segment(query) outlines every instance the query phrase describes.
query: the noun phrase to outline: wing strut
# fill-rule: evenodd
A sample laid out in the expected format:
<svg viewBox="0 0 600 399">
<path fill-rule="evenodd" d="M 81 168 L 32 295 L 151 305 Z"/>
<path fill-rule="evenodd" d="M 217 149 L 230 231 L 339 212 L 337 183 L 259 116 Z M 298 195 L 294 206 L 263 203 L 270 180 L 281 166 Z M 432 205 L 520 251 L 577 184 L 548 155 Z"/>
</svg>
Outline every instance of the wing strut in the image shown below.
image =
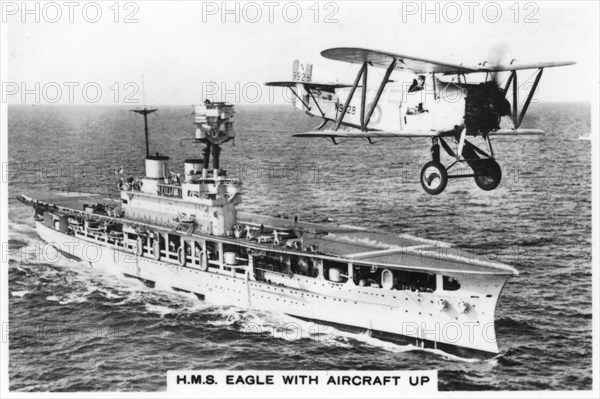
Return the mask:
<svg viewBox="0 0 600 399">
<path fill-rule="evenodd" d="M 364 119 L 364 124 L 365 130 L 368 125 L 384 89 L 388 82 L 389 78 L 391 74 L 395 68 L 396 64 L 396 60 L 394 59 L 388 68 L 385 74 L 377 92 L 373 102 L 367 114 L 366 119 Z"/>
<path fill-rule="evenodd" d="M 363 80 L 363 84 L 361 90 L 361 114 L 360 112 L 361 129 L 362 131 L 366 131 L 365 116 L 366 93 L 367 91 L 367 76 L 368 68 L 366 62 L 364 65 L 364 71 L 362 75 Z"/>
<path fill-rule="evenodd" d="M 363 74 L 367 68 L 367 64 L 368 63 L 364 62 L 360 70 L 357 75 L 357 76 L 346 101 L 337 121 L 336 126 L 334 130 L 337 131 L 341 125 L 344 117 L 346 113 L 351 100 Z"/>
<path fill-rule="evenodd" d="M 320 106 L 318 101 L 315 98 L 313 94 L 311 89 L 309 88 L 305 88 L 308 92 L 309 94 L 312 98 L 314 102 L 317 107 L 323 118 L 325 118 L 325 114 L 322 110 Z"/>
<path fill-rule="evenodd" d="M 512 82 L 513 97 L 512 112 L 512 117 L 514 129 L 518 129 L 520 126 L 527 111 L 534 94 L 536 90 L 542 75 L 544 68 L 542 67 L 538 69 L 538 70 L 533 84 L 529 92 L 525 102 L 522 108 L 520 113 L 518 113 L 518 95 L 517 70 L 511 71 L 509 78 L 504 88 L 504 93 L 506 94 Z"/>
<path fill-rule="evenodd" d="M 515 70 L 511 74 L 513 78 L 513 113 L 512 117 L 513 121 L 513 124 L 516 129 L 517 123 L 518 99 L 518 92 L 517 75 Z"/>
<path fill-rule="evenodd" d="M 540 68 L 535 79 L 532 87 L 531 88 L 527 98 L 523 106 L 520 114 L 518 119 L 518 123 L 515 126 L 516 129 L 518 129 L 525 115 L 530 103 L 534 93 L 536 90 L 544 68 Z"/>
<path fill-rule="evenodd" d="M 318 131 L 321 130 L 329 121 L 329 119 L 324 119 L 322 123 L 314 130 Z"/>
<path fill-rule="evenodd" d="M 515 71 L 512 71 L 510 75 L 508 80 L 507 81 L 503 92 L 506 93 L 507 93 L 508 89 L 509 89 L 512 82 L 512 80 L 515 74 Z"/>
<path fill-rule="evenodd" d="M 298 99 L 307 109 L 309 112 L 311 109 L 311 107 L 307 104 L 304 101 L 296 92 L 291 86 L 289 87 L 292 92 Z"/>
</svg>

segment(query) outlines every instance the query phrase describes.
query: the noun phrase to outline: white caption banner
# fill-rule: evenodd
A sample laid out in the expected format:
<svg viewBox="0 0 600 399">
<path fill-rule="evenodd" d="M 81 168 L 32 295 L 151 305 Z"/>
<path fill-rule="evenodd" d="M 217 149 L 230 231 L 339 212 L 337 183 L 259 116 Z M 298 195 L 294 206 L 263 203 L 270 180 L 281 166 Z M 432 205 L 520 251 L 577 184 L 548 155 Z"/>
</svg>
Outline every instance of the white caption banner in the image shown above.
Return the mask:
<svg viewBox="0 0 600 399">
<path fill-rule="evenodd" d="M 167 371 L 167 390 L 174 393 L 193 394 L 199 397 L 230 397 L 241 394 L 245 397 L 301 397 L 313 394 L 330 398 L 398 397 L 414 393 L 438 392 L 438 370 L 416 371 L 412 370 L 398 371 L 314 371 L 269 371 L 265 370 L 247 371 L 207 370 Z"/>
</svg>

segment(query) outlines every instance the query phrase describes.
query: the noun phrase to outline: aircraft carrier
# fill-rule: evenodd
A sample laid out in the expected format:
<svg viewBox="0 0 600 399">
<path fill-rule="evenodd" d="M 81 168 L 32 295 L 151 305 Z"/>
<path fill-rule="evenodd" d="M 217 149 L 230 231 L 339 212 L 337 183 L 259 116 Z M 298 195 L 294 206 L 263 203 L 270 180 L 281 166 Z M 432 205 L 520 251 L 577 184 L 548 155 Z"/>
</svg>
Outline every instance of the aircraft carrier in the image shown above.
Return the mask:
<svg viewBox="0 0 600 399">
<path fill-rule="evenodd" d="M 148 286 L 191 293 L 202 300 L 219 305 L 258 309 L 278 313 L 354 331 L 364 331 L 372 336 L 425 348 L 433 348 L 466 357 L 491 358 L 499 352 L 494 326 L 496 304 L 506 281 L 518 272 L 510 266 L 482 259 L 458 250 L 449 244 L 392 232 L 372 231 L 357 227 L 339 226 L 239 212 L 236 208 L 242 201 L 242 182 L 228 177 L 226 171 L 220 168 L 221 146 L 235 137 L 233 120 L 235 113 L 232 104 L 207 102 L 194 108 L 195 141 L 205 146 L 200 157 L 185 160 L 182 173 L 171 172 L 168 155 L 149 152 L 147 116 L 156 110 L 144 109 L 134 111 L 144 116 L 146 141 L 145 176 L 125 178 L 122 170 L 117 175 L 120 195 L 116 198 L 86 193 L 24 193 L 17 196 L 20 201 L 33 207 L 37 232 L 41 238 L 61 252 L 86 264 L 144 282 Z"/>
</svg>

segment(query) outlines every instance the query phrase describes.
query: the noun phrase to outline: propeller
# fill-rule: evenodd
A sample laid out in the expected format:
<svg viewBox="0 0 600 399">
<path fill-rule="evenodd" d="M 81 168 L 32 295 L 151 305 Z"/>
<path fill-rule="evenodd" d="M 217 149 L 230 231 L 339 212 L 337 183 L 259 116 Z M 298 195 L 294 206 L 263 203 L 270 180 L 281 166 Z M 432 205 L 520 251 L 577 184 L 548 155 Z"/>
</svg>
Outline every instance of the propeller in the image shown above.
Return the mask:
<svg viewBox="0 0 600 399">
<path fill-rule="evenodd" d="M 506 93 L 504 89 L 501 85 L 500 73 L 495 71 L 490 73 L 490 81 L 493 82 L 496 88 L 493 101 L 494 102 L 494 106 L 500 116 L 511 115 L 511 104 L 506 98 Z M 505 64 L 506 57 L 507 43 L 504 41 L 493 46 L 489 51 L 489 63 L 493 65 L 501 65 Z M 510 63 L 514 62 L 513 58 Z"/>
<path fill-rule="evenodd" d="M 507 44 L 503 42 L 504 43 L 498 43 L 492 47 L 489 51 L 489 56 L 487 57 L 490 61 L 488 62 L 493 65 L 502 65 L 506 58 L 505 53 L 506 55 Z M 497 72 L 491 72 L 491 79 L 496 85 L 496 86 L 500 88 L 500 74 Z"/>
<path fill-rule="evenodd" d="M 486 74 L 485 81 L 476 85 L 472 85 L 468 95 L 470 105 L 465 111 L 465 122 L 469 130 L 476 132 L 486 133 L 499 127 L 503 116 L 511 115 L 511 105 L 505 96 L 506 93 L 500 82 L 500 73 L 495 71 L 491 71 Z M 505 44 L 497 44 L 488 51 L 487 61 L 481 62 L 479 65 L 483 67 L 488 67 L 502 64 L 506 48 Z"/>
</svg>

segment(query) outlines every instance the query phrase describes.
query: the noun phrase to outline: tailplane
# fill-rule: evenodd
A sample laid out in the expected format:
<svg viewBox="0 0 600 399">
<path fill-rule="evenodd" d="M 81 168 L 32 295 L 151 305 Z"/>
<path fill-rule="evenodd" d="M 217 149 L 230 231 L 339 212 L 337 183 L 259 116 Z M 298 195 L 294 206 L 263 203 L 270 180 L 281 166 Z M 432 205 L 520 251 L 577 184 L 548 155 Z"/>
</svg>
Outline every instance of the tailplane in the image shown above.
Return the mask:
<svg viewBox="0 0 600 399">
<path fill-rule="evenodd" d="M 303 100 L 299 102 L 297 98 L 294 98 L 294 106 L 299 109 L 305 111 L 312 111 L 305 106 L 315 100 L 311 98 L 307 88 L 313 89 L 313 96 L 318 96 L 315 91 L 325 92 L 335 94 L 335 89 L 348 86 L 337 84 L 337 75 L 332 72 L 305 62 L 296 59 L 293 63 L 293 67 L 292 80 L 299 83 L 296 86 L 298 96 Z"/>
</svg>

